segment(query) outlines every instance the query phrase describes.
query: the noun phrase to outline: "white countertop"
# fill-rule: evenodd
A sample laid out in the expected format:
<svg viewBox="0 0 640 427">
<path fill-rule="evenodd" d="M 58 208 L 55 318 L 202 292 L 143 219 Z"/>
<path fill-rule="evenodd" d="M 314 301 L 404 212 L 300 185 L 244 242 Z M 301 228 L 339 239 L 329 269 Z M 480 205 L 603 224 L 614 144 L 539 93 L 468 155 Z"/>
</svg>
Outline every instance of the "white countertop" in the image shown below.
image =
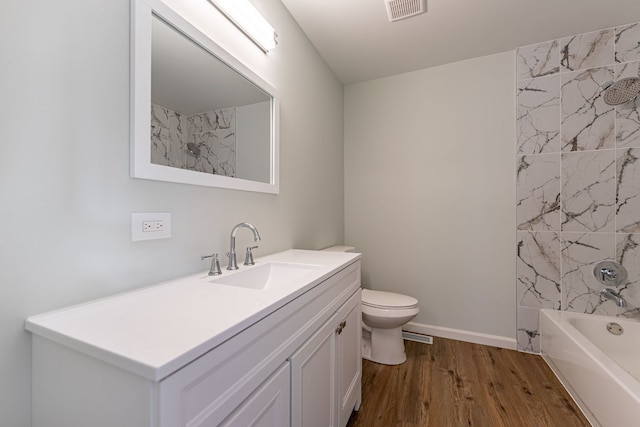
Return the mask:
<svg viewBox="0 0 640 427">
<path fill-rule="evenodd" d="M 261 290 L 211 283 L 212 278 L 205 272 L 66 308 L 29 317 L 26 321 L 26 330 L 154 381 L 164 378 L 320 283 L 333 274 L 360 258 L 360 254 L 324 251 L 289 250 L 257 259 L 256 266 L 269 261 L 308 264 L 313 264 L 315 268 L 294 283 L 271 290 Z M 224 270 L 219 278 L 235 274 L 254 267 L 242 267 L 234 272 Z"/>
</svg>

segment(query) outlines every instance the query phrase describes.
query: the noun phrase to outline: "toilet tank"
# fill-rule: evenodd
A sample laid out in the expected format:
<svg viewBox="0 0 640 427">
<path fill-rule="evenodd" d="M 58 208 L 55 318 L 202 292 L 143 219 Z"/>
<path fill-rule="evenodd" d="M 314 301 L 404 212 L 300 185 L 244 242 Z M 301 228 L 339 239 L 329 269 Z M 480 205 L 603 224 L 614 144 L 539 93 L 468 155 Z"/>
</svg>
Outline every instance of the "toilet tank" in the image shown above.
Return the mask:
<svg viewBox="0 0 640 427">
<path fill-rule="evenodd" d="M 353 252 L 355 251 L 355 247 L 351 246 L 332 246 L 321 250 L 325 251 L 344 252 Z"/>
</svg>

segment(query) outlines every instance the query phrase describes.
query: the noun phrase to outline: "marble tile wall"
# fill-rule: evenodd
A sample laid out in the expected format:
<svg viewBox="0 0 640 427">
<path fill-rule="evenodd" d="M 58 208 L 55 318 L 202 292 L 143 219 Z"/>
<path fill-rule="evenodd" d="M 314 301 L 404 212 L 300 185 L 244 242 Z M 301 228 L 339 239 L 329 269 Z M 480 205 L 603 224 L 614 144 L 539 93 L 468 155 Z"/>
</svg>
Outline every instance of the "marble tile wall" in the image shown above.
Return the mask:
<svg viewBox="0 0 640 427">
<path fill-rule="evenodd" d="M 189 115 L 180 114 L 160 105 L 152 104 L 151 109 L 151 162 L 156 164 L 228 176 L 235 176 L 236 164 L 236 133 L 235 108 L 230 108 Z M 200 149 L 200 153 L 197 157 L 187 150 L 187 143 L 195 143 Z"/>
<path fill-rule="evenodd" d="M 640 100 L 614 107 L 604 103 L 602 86 L 605 82 L 640 75 L 640 24 L 636 23 L 522 47 L 517 50 L 517 120 L 516 124 L 517 216 L 517 336 L 518 350 L 537 353 L 540 349 L 538 315 L 541 308 L 630 317 L 638 317 L 640 304 Z M 603 260 L 616 260 L 628 269 L 629 279 L 617 289 L 629 304 L 624 310 L 611 301 L 601 299 L 599 292 L 603 287 L 592 275 L 594 264 Z"/>
</svg>

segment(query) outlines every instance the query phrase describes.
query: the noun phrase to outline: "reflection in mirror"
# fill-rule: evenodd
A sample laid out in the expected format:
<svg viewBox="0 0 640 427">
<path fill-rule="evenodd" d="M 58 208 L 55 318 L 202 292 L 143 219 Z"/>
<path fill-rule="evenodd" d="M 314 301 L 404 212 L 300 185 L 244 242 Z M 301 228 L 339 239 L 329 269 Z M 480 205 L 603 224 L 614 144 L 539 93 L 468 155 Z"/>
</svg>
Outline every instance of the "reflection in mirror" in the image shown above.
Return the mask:
<svg viewBox="0 0 640 427">
<path fill-rule="evenodd" d="M 278 193 L 277 148 L 277 101 L 273 88 L 160 1 L 151 1 L 153 11 L 144 1 L 136 0 L 134 25 L 132 169 L 132 177 L 273 193 Z"/>
<path fill-rule="evenodd" d="M 152 24 L 151 113 L 151 162 L 156 164 L 227 176 L 266 182 L 270 180 L 269 160 L 270 152 L 269 124 L 270 112 L 270 97 L 215 57 L 162 21 L 154 16 Z"/>
</svg>

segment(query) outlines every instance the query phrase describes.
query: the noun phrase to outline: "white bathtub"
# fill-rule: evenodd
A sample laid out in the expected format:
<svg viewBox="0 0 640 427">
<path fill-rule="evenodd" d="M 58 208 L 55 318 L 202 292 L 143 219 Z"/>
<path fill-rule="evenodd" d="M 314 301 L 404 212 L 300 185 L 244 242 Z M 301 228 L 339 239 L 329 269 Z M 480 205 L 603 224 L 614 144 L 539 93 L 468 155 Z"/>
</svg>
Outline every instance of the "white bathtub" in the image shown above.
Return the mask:
<svg viewBox="0 0 640 427">
<path fill-rule="evenodd" d="M 543 309 L 540 314 L 541 351 L 544 358 L 594 426 L 611 427 L 640 426 L 640 322 L 622 318 L 602 316 Z M 607 326 L 612 321 L 622 326 L 624 332 L 620 335 L 614 335 L 607 330 Z"/>
</svg>

